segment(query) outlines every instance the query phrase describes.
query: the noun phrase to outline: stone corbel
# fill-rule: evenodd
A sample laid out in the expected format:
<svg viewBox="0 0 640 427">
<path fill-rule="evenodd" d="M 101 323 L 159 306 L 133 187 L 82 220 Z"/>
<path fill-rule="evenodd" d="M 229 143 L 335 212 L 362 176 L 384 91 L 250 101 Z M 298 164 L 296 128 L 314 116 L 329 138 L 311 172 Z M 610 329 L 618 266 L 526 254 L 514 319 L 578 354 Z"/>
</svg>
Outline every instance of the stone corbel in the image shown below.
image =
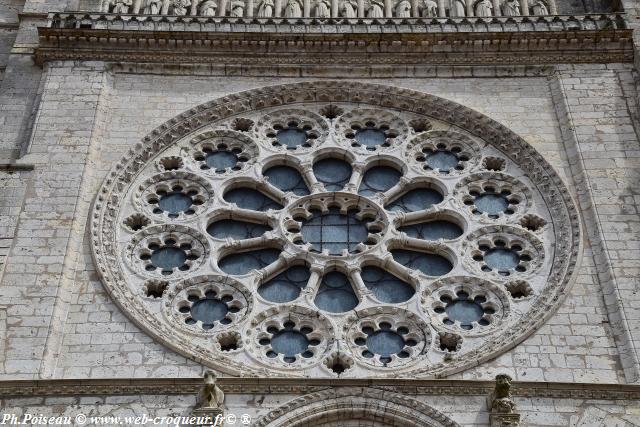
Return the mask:
<svg viewBox="0 0 640 427">
<path fill-rule="evenodd" d="M 516 406 L 511 394 L 511 377 L 505 374 L 500 374 L 496 376 L 495 388 L 488 399 L 488 404 L 490 412 L 490 427 L 520 427 L 520 414 L 516 412 Z"/>
</svg>

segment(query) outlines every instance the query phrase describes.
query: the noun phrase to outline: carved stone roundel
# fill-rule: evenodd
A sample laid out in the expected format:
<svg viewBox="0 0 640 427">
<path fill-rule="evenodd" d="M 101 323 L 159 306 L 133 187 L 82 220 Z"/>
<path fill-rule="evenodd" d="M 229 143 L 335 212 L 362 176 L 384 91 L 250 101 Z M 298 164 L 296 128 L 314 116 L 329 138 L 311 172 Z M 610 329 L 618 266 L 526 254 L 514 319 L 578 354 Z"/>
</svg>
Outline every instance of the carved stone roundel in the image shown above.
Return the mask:
<svg viewBox="0 0 640 427">
<path fill-rule="evenodd" d="M 398 88 L 349 82 L 319 81 L 268 87 L 226 96 L 186 111 L 150 133 L 114 166 L 97 195 L 92 218 L 92 249 L 103 283 L 123 311 L 146 332 L 175 351 L 229 375 L 335 377 L 443 377 L 497 356 L 529 337 L 558 307 L 572 282 L 581 249 L 577 211 L 564 184 L 543 157 L 513 132 L 482 114 L 442 98 Z"/>
</svg>

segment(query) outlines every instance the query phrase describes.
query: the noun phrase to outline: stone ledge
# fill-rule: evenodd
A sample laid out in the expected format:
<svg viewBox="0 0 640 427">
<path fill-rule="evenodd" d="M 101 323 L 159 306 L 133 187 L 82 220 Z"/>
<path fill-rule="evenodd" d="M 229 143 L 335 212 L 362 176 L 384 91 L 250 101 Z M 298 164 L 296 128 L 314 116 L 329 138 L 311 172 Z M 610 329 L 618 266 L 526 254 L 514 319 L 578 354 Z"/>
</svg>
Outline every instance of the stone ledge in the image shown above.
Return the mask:
<svg viewBox="0 0 640 427">
<path fill-rule="evenodd" d="M 226 394 L 244 394 L 248 393 L 269 394 L 292 394 L 309 393 L 334 387 L 370 387 L 393 391 L 408 395 L 486 396 L 493 390 L 495 383 L 491 381 L 437 380 L 329 379 L 277 379 L 255 378 L 221 378 L 217 381 Z M 176 378 L 174 379 L 85 379 L 33 380 L 0 381 L 0 397 L 22 396 L 112 395 L 159 394 L 195 394 L 203 382 L 201 378 Z M 576 383 L 513 382 L 513 395 L 517 397 L 534 397 L 621 400 L 640 400 L 640 385 Z"/>
</svg>

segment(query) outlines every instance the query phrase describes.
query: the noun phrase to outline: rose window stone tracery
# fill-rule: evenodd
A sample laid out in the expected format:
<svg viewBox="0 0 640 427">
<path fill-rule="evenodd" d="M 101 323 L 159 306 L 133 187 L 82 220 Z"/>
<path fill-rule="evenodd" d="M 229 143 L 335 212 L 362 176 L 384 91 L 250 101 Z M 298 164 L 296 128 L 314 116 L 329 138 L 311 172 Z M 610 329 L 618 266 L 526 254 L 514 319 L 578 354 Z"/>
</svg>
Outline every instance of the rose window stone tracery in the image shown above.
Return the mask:
<svg viewBox="0 0 640 427">
<path fill-rule="evenodd" d="M 374 371 L 376 376 L 434 377 L 460 371 L 488 355 L 498 355 L 541 325 L 540 320 L 556 309 L 572 279 L 579 249 L 579 229 L 570 195 L 551 167 L 521 139 L 500 125 L 465 108 L 433 96 L 372 85 L 319 82 L 252 91 L 202 105 L 152 133 L 111 172 L 98 195 L 92 225 L 94 253 L 102 279 L 124 311 L 151 335 L 181 353 L 232 375 L 358 377 Z"/>
</svg>

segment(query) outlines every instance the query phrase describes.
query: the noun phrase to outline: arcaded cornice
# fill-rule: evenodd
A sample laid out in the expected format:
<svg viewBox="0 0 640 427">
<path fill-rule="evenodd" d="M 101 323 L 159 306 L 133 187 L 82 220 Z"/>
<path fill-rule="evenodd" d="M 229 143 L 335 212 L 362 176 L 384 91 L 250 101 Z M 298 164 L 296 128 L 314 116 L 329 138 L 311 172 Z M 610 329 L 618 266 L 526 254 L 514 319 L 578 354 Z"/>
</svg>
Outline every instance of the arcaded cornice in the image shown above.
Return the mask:
<svg viewBox="0 0 640 427">
<path fill-rule="evenodd" d="M 268 19 L 117 15 L 77 13 L 50 14 L 49 26 L 39 28 L 39 46 L 35 52 L 38 63 L 55 60 L 99 60 L 113 62 L 209 63 L 268 66 L 273 65 L 345 65 L 349 66 L 402 64 L 465 65 L 505 65 L 630 62 L 634 59 L 631 30 L 626 29 L 622 15 L 597 15 L 532 17 L 400 19 L 292 19 L 276 18 Z"/>
<path fill-rule="evenodd" d="M 348 388 L 363 387 L 378 388 L 407 395 L 436 395 L 459 396 L 488 395 L 495 386 L 495 381 L 444 380 L 340 379 L 222 378 L 217 381 L 226 394 L 306 394 L 330 388 Z M 152 379 L 124 379 L 76 379 L 0 381 L 0 398 L 24 396 L 55 396 L 112 395 L 195 394 L 203 384 L 201 378 Z M 640 400 L 640 385 L 577 383 L 513 382 L 513 395 L 519 397 L 568 398 L 579 399 Z"/>
</svg>

